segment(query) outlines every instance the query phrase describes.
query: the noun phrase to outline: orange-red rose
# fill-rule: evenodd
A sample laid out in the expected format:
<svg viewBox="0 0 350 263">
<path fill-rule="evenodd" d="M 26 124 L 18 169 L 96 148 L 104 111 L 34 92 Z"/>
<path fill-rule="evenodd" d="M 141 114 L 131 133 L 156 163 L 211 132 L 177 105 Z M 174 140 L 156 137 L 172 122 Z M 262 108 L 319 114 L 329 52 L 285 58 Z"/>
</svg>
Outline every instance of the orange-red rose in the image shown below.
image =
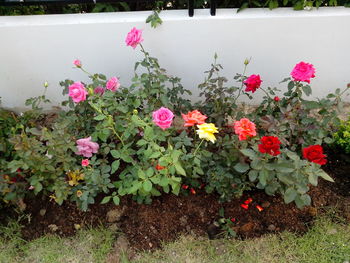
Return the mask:
<svg viewBox="0 0 350 263">
<path fill-rule="evenodd" d="M 207 117 L 197 110 L 193 110 L 195 111 L 188 112 L 185 116 L 185 114 L 182 114 L 182 118 L 183 118 L 185 122 L 184 126 L 187 127 L 193 126 L 196 125 L 204 124 Z"/>
</svg>

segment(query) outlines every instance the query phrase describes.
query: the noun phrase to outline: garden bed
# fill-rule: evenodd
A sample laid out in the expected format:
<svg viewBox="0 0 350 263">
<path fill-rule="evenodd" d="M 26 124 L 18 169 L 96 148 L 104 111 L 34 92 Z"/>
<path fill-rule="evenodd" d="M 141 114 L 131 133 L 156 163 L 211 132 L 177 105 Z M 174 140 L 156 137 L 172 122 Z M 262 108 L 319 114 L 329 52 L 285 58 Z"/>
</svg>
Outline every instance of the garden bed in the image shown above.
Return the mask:
<svg viewBox="0 0 350 263">
<path fill-rule="evenodd" d="M 249 238 L 286 230 L 302 234 L 306 232 L 316 216 L 321 214 L 326 207 L 336 207 L 344 217 L 350 221 L 350 183 L 349 179 L 350 163 L 344 161 L 344 157 L 333 150 L 329 149 L 327 153 L 329 162 L 324 169 L 335 179 L 335 183 L 331 184 L 325 181 L 321 181 L 319 186 L 314 188 L 309 192 L 314 204 L 301 210 L 293 204 L 284 204 L 283 199 L 277 196 L 268 196 L 262 191 L 257 190 L 246 192 L 241 198 L 225 203 L 218 203 L 218 196 L 206 194 L 204 190 L 198 190 L 196 194 L 183 195 L 177 196 L 170 194 L 155 198 L 151 205 L 140 205 L 128 198 L 122 199 L 120 207 L 112 204 L 100 205 L 92 205 L 87 213 L 77 209 L 75 204 L 66 202 L 61 206 L 52 201 L 35 199 L 27 201 L 27 211 L 30 215 L 30 222 L 25 224 L 22 232 L 24 239 L 32 239 L 37 238 L 47 233 L 53 233 L 63 236 L 74 235 L 79 228 L 101 225 L 109 227 L 117 232 L 121 231 L 126 235 L 132 247 L 136 249 L 154 249 L 160 247 L 163 242 L 173 241 L 182 234 L 186 233 L 197 236 L 207 236 L 211 238 L 219 238 L 223 232 L 212 223 L 220 219 L 219 210 L 223 206 L 226 218 L 235 220 L 233 228 L 241 238 Z M 253 198 L 248 210 L 243 209 L 240 205 L 249 198 Z M 264 210 L 260 212 L 255 205 L 260 205 Z"/>
</svg>

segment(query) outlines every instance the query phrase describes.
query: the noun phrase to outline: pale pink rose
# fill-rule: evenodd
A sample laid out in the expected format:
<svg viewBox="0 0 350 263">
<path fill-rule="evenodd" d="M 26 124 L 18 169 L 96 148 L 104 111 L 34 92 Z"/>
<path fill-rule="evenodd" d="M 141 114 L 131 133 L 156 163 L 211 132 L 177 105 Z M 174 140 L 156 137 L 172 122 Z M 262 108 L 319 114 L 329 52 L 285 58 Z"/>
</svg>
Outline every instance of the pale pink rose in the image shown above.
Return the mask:
<svg viewBox="0 0 350 263">
<path fill-rule="evenodd" d="M 78 102 L 84 101 L 86 100 L 86 96 L 88 93 L 85 88 L 84 85 L 80 82 L 76 82 L 69 86 L 69 95 L 75 103 L 80 103 Z"/>
<path fill-rule="evenodd" d="M 293 70 L 292 69 L 291 75 L 294 81 L 301 81 L 305 82 L 310 83 L 310 79 L 315 77 L 315 69 L 313 65 L 309 63 L 301 62 L 297 64 L 296 65 Z"/>
<path fill-rule="evenodd" d="M 137 46 L 139 44 L 143 41 L 142 36 L 142 31 L 134 27 L 127 35 L 126 39 L 125 41 L 127 46 L 130 46 L 134 48 L 134 50 Z"/>
<path fill-rule="evenodd" d="M 82 166 L 85 167 L 89 165 L 89 160 L 87 159 L 83 159 L 81 163 Z"/>
<path fill-rule="evenodd" d="M 80 60 L 76 59 L 77 60 L 74 60 L 73 64 L 77 67 L 79 68 L 82 67 L 82 64 Z"/>
<path fill-rule="evenodd" d="M 245 140 L 249 139 L 248 138 L 256 136 L 256 128 L 255 124 L 248 119 L 246 118 L 242 118 L 241 120 L 237 121 L 235 121 L 234 125 L 234 129 L 236 134 L 239 135 L 239 139 L 240 141 Z"/>
<path fill-rule="evenodd" d="M 118 78 L 117 77 L 113 77 L 109 79 L 106 84 L 106 89 L 109 90 L 113 91 L 114 92 L 120 87 L 120 83 Z"/>
<path fill-rule="evenodd" d="M 76 142 L 78 151 L 76 153 L 77 155 L 81 155 L 88 158 L 91 157 L 92 157 L 92 153 L 97 153 L 99 146 L 97 143 L 91 141 L 91 137 L 87 137 L 89 138 L 78 139 Z"/>
<path fill-rule="evenodd" d="M 173 112 L 167 108 L 163 107 L 162 107 L 156 111 L 154 111 L 152 115 L 153 117 L 153 122 L 162 129 L 164 130 L 170 127 L 172 123 L 174 116 Z"/>
<path fill-rule="evenodd" d="M 105 90 L 103 87 L 99 86 L 98 86 L 94 89 L 94 93 L 97 94 L 98 94 L 102 96 L 104 94 Z"/>
</svg>

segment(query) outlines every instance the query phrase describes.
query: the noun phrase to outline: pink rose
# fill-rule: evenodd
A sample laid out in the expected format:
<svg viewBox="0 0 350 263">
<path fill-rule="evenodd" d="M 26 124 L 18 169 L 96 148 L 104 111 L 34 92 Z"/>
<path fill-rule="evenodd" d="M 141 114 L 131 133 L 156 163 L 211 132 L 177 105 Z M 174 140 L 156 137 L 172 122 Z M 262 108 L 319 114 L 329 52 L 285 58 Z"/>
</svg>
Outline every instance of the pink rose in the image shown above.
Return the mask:
<svg viewBox="0 0 350 263">
<path fill-rule="evenodd" d="M 310 83 L 310 79 L 315 77 L 315 69 L 313 65 L 308 63 L 302 62 L 301 62 L 297 64 L 296 65 L 293 70 L 292 69 L 291 75 L 294 81 L 301 81 L 305 82 Z"/>
<path fill-rule="evenodd" d="M 82 166 L 85 167 L 89 165 L 89 160 L 87 159 L 83 159 L 81 163 Z"/>
<path fill-rule="evenodd" d="M 88 93 L 85 88 L 83 84 L 80 82 L 76 82 L 69 86 L 69 95 L 75 103 L 80 103 L 78 102 L 84 101 L 86 100 L 86 96 Z"/>
<path fill-rule="evenodd" d="M 254 75 L 254 74 L 250 76 L 244 81 L 244 83 L 246 86 L 246 87 L 245 91 L 247 92 L 251 91 L 253 93 L 259 88 L 262 82 L 260 75 Z"/>
<path fill-rule="evenodd" d="M 153 122 L 162 129 L 164 130 L 170 127 L 172 123 L 174 116 L 173 112 L 167 108 L 163 107 L 162 107 L 158 110 L 153 112 L 152 117 L 153 115 Z"/>
<path fill-rule="evenodd" d="M 76 67 L 81 68 L 82 66 L 82 64 L 80 60 L 76 59 L 76 61 L 75 59 L 73 63 Z"/>
<path fill-rule="evenodd" d="M 275 96 L 274 99 L 274 101 L 279 102 L 280 100 L 281 99 L 277 96 Z"/>
<path fill-rule="evenodd" d="M 104 94 L 105 90 L 103 87 L 99 86 L 98 86 L 94 89 L 94 93 L 97 94 L 98 94 L 102 96 Z"/>
<path fill-rule="evenodd" d="M 113 91 L 114 93 L 120 86 L 119 79 L 117 77 L 113 77 L 109 79 L 106 84 L 106 89 L 109 90 Z"/>
<path fill-rule="evenodd" d="M 91 137 L 87 137 L 89 138 L 78 139 L 76 142 L 78 151 L 76 153 L 77 155 L 81 155 L 88 158 L 88 157 L 92 157 L 92 153 L 97 153 L 99 146 L 97 143 L 91 141 Z"/>
<path fill-rule="evenodd" d="M 134 48 L 135 49 L 139 43 L 140 44 L 143 41 L 142 36 L 142 31 L 137 29 L 135 27 L 128 33 L 125 41 L 127 46 L 130 46 Z"/>
</svg>

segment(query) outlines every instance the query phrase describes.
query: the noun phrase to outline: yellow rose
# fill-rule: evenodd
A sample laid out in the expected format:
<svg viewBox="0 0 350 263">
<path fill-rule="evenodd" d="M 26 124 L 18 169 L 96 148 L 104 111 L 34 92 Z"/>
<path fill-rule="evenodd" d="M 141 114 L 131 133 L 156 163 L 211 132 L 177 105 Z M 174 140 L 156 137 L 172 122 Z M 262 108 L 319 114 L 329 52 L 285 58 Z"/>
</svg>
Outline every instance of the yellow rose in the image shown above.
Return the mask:
<svg viewBox="0 0 350 263">
<path fill-rule="evenodd" d="M 197 124 L 198 130 L 196 131 L 199 136 L 199 138 L 204 139 L 213 143 L 216 141 L 216 137 L 215 137 L 214 133 L 218 133 L 218 128 L 212 123 L 203 123 L 205 124 L 198 125 Z"/>
</svg>

